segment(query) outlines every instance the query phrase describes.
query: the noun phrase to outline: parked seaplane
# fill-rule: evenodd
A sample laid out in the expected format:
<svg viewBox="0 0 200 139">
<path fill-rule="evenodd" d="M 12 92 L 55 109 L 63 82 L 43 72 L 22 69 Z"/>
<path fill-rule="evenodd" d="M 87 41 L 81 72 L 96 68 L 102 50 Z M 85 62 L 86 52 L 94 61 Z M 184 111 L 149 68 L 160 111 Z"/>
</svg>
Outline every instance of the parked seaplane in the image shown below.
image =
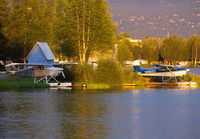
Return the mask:
<svg viewBox="0 0 200 139">
<path fill-rule="evenodd" d="M 77 63 L 70 63 L 52 64 L 34 63 L 10 63 L 12 64 L 8 64 L 5 66 L 8 73 L 12 75 L 14 75 L 20 77 L 29 77 L 34 78 L 34 83 L 35 83 L 39 82 L 43 80 L 47 83 L 52 79 L 54 79 L 58 84 L 59 82 L 54 78 L 60 74 L 65 78 L 63 71 L 63 68 L 54 67 L 55 64 L 56 66 L 63 65 L 72 65 Z"/>
<path fill-rule="evenodd" d="M 34 82 L 36 83 L 43 80 L 44 81 L 47 83 L 52 79 L 54 79 L 58 84 L 60 83 L 56 80 L 56 76 L 57 76 L 60 74 L 62 74 L 65 79 L 65 77 L 63 72 L 63 68 L 59 68 L 55 66 L 73 65 L 78 63 L 54 63 L 55 58 L 56 59 L 50 48 L 46 42 L 37 42 L 30 52 L 26 58 L 27 58 L 28 63 L 14 63 L 8 64 L 5 66 L 8 73 L 16 76 L 23 77 L 29 77 L 34 78 Z"/>
<path fill-rule="evenodd" d="M 147 69 L 141 68 L 139 60 L 135 60 L 137 61 L 134 61 L 133 65 L 134 65 L 133 67 L 135 72 L 136 72 L 140 75 L 148 77 L 160 77 L 165 78 L 163 77 L 175 78 L 176 82 L 177 81 L 176 77 L 182 76 L 187 74 L 190 70 L 185 68 L 182 68 L 181 65 L 161 65 L 155 64 L 157 65 L 151 65 L 155 68 Z M 163 81 L 164 83 L 164 78 Z"/>
</svg>

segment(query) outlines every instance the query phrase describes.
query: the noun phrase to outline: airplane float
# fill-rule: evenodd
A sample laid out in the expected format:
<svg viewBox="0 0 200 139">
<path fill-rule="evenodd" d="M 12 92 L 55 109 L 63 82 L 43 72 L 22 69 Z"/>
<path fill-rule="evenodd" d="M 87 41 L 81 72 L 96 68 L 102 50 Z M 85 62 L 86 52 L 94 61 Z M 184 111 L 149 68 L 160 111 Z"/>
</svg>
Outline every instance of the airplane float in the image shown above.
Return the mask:
<svg viewBox="0 0 200 139">
<path fill-rule="evenodd" d="M 54 78 L 60 74 L 65 78 L 63 71 L 65 69 L 56 67 L 53 66 L 73 65 L 78 63 L 62 63 L 52 64 L 34 63 L 10 63 L 12 64 L 8 64 L 5 66 L 8 73 L 19 77 L 29 77 L 34 78 L 34 83 L 35 83 L 39 82 L 43 80 L 47 83 L 52 79 L 54 79 L 58 84 L 59 82 Z"/>
</svg>

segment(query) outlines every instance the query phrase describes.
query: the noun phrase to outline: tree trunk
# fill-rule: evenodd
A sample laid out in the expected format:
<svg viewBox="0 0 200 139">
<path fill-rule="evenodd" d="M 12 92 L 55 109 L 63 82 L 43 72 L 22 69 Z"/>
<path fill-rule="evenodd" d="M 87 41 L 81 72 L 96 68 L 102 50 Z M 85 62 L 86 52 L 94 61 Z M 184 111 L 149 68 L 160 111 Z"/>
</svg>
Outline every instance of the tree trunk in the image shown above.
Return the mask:
<svg viewBox="0 0 200 139">
<path fill-rule="evenodd" d="M 195 52 L 196 50 L 195 57 L 195 63 L 194 63 L 196 66 L 197 62 L 198 53 L 197 49 L 197 45 L 195 45 Z"/>
<path fill-rule="evenodd" d="M 83 41 L 82 48 L 82 64 L 85 64 L 86 62 L 86 53 L 87 49 L 85 37 L 85 20 L 83 20 L 83 24 L 82 35 L 82 43 Z"/>
<path fill-rule="evenodd" d="M 86 37 L 88 36 L 85 36 L 89 34 L 86 34 L 86 18 L 84 14 L 86 14 L 86 9 L 87 11 L 86 6 L 86 1 L 83 6 L 83 10 L 84 10 L 83 14 L 82 27 L 82 52 L 81 56 L 82 54 L 82 59 L 81 64 L 86 64 L 86 57 L 87 49 L 88 45 L 87 47 L 87 43 L 86 40 L 87 42 Z"/>
<path fill-rule="evenodd" d="M 80 33 L 80 20 L 78 12 L 78 4 L 77 2 L 76 13 L 76 17 L 77 31 L 78 32 L 77 37 L 78 38 L 77 43 L 78 49 L 78 53 L 80 64 L 84 63 L 83 62 L 83 59 L 81 46 Z"/>
</svg>

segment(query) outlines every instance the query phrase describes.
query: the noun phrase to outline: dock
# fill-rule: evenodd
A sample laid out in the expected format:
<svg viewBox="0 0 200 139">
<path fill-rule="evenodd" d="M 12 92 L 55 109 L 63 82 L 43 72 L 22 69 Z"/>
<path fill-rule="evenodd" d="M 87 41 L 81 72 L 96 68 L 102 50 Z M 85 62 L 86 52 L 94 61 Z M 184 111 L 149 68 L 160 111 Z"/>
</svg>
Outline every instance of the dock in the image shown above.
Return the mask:
<svg viewBox="0 0 200 139">
<path fill-rule="evenodd" d="M 177 82 L 169 83 L 155 82 L 150 82 L 146 85 L 152 87 L 197 87 L 197 83 L 195 82 Z"/>
<path fill-rule="evenodd" d="M 68 83 L 48 83 L 51 87 L 58 88 L 68 87 L 72 87 L 72 83 L 66 82 Z"/>
</svg>

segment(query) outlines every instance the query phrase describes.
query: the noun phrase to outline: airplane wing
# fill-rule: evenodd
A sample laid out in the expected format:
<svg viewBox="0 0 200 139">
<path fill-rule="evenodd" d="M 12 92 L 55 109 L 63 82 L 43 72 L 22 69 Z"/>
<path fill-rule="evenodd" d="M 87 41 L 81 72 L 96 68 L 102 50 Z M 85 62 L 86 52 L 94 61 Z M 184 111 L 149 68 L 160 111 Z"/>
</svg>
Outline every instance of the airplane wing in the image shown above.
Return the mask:
<svg viewBox="0 0 200 139">
<path fill-rule="evenodd" d="M 160 67 L 160 64 L 153 64 L 155 65 L 151 65 L 154 67 Z"/>
<path fill-rule="evenodd" d="M 52 64 L 42 63 L 11 63 L 6 65 L 5 66 L 5 67 L 14 66 L 53 66 L 66 65 L 75 65 L 78 63 L 56 63 Z"/>
<path fill-rule="evenodd" d="M 168 68 L 177 67 L 174 65 L 166 65 L 154 64 L 156 65 L 152 65 L 152 66 L 165 68 L 170 67 Z"/>
<path fill-rule="evenodd" d="M 77 65 L 79 63 L 55 63 L 51 65 L 55 66 L 59 66 L 70 65 Z"/>
<path fill-rule="evenodd" d="M 11 63 L 6 65 L 5 66 L 5 67 L 14 66 L 41 66 L 46 65 L 50 65 L 52 64 L 40 63 Z"/>
</svg>

